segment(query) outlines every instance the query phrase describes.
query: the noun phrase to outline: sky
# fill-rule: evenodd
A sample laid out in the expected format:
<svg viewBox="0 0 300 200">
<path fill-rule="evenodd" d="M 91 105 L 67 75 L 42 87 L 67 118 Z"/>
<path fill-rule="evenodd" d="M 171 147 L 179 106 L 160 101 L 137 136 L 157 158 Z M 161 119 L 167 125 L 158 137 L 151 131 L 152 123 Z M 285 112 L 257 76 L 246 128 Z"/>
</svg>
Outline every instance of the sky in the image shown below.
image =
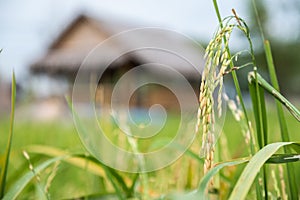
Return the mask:
<svg viewBox="0 0 300 200">
<path fill-rule="evenodd" d="M 41 56 L 46 53 L 48 47 L 58 35 L 78 13 L 83 12 L 88 13 L 101 19 L 112 19 L 126 23 L 137 25 L 141 27 L 152 26 L 167 28 L 183 33 L 196 39 L 201 41 L 208 42 L 216 29 L 217 25 L 217 20 L 211 0 L 106 0 L 0 0 L 0 49 L 4 49 L 0 55 L 0 78 L 9 81 L 12 70 L 14 70 L 18 79 L 22 81 L 28 79 L 28 66 Z M 269 31 L 283 36 L 281 38 L 294 37 L 295 31 L 289 31 L 294 24 L 299 24 L 298 18 L 288 14 L 289 12 L 272 15 Z M 231 14 L 231 9 L 234 8 L 240 16 L 247 20 L 249 16 L 247 10 L 249 5 L 248 1 L 223 1 L 219 0 L 219 5 L 222 16 L 227 16 Z M 279 0 L 264 0 L 269 5 L 270 9 L 274 9 L 284 3 Z"/>
<path fill-rule="evenodd" d="M 94 16 L 101 18 L 106 18 L 143 27 L 144 26 L 152 26 L 168 28 L 174 30 L 203 41 L 208 41 L 215 30 L 217 26 L 217 20 L 214 14 L 214 9 L 211 0 L 184 0 L 164 0 L 162 1 L 156 0 L 82 0 L 2 0 L 0 3 L 0 49 L 4 49 L 0 55 L 0 79 L 9 80 L 12 70 L 14 70 L 18 79 L 21 80 L 28 78 L 28 66 L 46 52 L 49 45 L 77 14 L 81 12 L 89 13 Z M 234 7 L 238 12 L 243 13 L 245 9 L 243 5 L 233 1 L 225 4 L 220 3 L 221 12 L 225 16 L 230 14 L 230 10 Z"/>
</svg>

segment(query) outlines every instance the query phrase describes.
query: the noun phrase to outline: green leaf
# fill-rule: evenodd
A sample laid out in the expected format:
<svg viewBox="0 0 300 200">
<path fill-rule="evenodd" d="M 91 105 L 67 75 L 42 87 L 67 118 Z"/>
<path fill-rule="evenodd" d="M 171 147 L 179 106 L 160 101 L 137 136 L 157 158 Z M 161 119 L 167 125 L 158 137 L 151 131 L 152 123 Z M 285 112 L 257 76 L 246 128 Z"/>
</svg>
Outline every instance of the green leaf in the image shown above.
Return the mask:
<svg viewBox="0 0 300 200">
<path fill-rule="evenodd" d="M 259 151 L 252 157 L 247 165 L 244 169 L 235 186 L 231 194 L 229 199 L 232 200 L 236 200 L 245 199 L 246 196 L 254 180 L 261 168 L 264 164 L 279 148 L 293 144 L 297 144 L 298 143 L 288 142 L 278 142 L 276 143 L 268 144 L 268 145 L 264 147 Z"/>
<path fill-rule="evenodd" d="M 88 160 L 83 157 L 76 157 L 72 156 L 64 160 L 66 162 L 70 164 L 85 170 L 89 171 L 89 172 L 98 176 L 103 176 L 101 177 L 107 178 L 104 169 L 103 171 L 103 167 L 96 163 Z M 28 146 L 25 148 L 27 152 L 33 153 L 40 154 L 52 157 L 56 157 L 68 155 L 69 153 L 60 149 L 53 147 L 42 145 L 30 145 L 32 146 Z"/>
<path fill-rule="evenodd" d="M 253 108 L 255 117 L 257 132 L 257 138 L 259 143 L 259 147 L 261 148 L 267 144 L 267 122 L 266 107 L 264 97 L 264 92 L 263 88 L 259 87 L 258 77 L 259 75 L 256 71 L 249 73 L 249 77 L 252 76 L 249 79 L 249 89 L 252 101 Z"/>
<path fill-rule="evenodd" d="M 139 178 L 139 174 L 137 172 L 134 176 L 133 181 L 132 179 L 132 183 L 129 189 L 130 193 L 134 194 L 134 191 Z"/>
<path fill-rule="evenodd" d="M 1 162 L 0 170 L 1 168 L 0 177 L 0 198 L 2 198 L 4 194 L 6 185 L 6 180 L 8 168 L 9 161 L 11 149 L 13 133 L 14 121 L 15 108 L 16 90 L 16 81 L 14 71 L 12 75 L 11 95 L 11 108 L 10 123 L 10 127 L 9 132 L 8 141 L 6 149 L 4 153 L 4 159 L 3 166 Z"/>
<path fill-rule="evenodd" d="M 269 93 L 282 103 L 289 111 L 299 122 L 300 120 L 300 111 L 291 103 L 281 94 L 272 86 L 264 79 L 258 74 L 257 73 L 257 78 L 258 84 L 262 87 Z M 253 72 L 250 72 L 248 77 L 249 83 L 253 83 L 251 82 L 255 81 L 255 76 Z"/>
<path fill-rule="evenodd" d="M 260 125 L 259 110 L 258 99 L 256 93 L 256 89 L 255 84 L 251 83 L 250 85 L 249 83 L 249 90 L 252 102 L 252 105 L 255 119 L 256 125 L 257 139 L 259 147 L 260 148 L 264 147 L 263 146 L 263 143 L 262 128 Z"/>
<path fill-rule="evenodd" d="M 226 162 L 218 163 L 216 166 L 206 173 L 206 174 L 201 180 L 197 189 L 189 193 L 185 194 L 175 194 L 167 195 L 167 198 L 165 199 L 180 200 L 200 200 L 209 199 L 206 193 L 207 186 L 212 177 L 218 173 L 221 169 L 225 167 L 237 165 L 248 162 L 251 159 L 249 158 L 241 158 L 243 159 L 239 159 Z"/>
<path fill-rule="evenodd" d="M 265 40 L 264 45 L 265 53 L 267 61 L 268 67 L 269 72 L 272 85 L 279 93 L 280 91 L 279 84 L 277 78 L 275 66 L 273 60 L 272 52 L 271 50 L 271 46 L 268 40 Z M 282 141 L 286 142 L 290 141 L 287 124 L 285 118 L 282 106 L 280 102 L 281 101 L 276 100 L 276 105 L 278 116 L 280 127 Z M 290 191 L 289 192 L 291 198 L 294 199 L 298 197 L 298 191 L 296 185 L 295 174 L 293 165 L 287 164 L 288 185 L 287 185 Z M 290 152 L 285 149 L 286 154 L 287 153 L 291 153 Z"/>
<path fill-rule="evenodd" d="M 66 158 L 66 156 L 61 156 L 63 157 L 56 157 L 48 160 L 40 164 L 36 167 L 33 169 L 35 169 L 35 173 L 34 173 L 31 171 L 27 172 L 25 175 L 20 178 L 10 187 L 8 191 L 5 195 L 2 200 L 9 200 L 16 199 L 18 196 L 30 181 L 34 178 L 36 174 L 40 173 L 41 171 L 45 169 L 49 166 L 57 161 L 58 161 L 62 160 Z"/>
<path fill-rule="evenodd" d="M 206 174 L 202 179 L 200 182 L 196 195 L 198 198 L 202 198 L 202 197 L 206 196 L 206 192 L 207 186 L 212 177 L 218 173 L 222 168 L 230 166 L 238 165 L 249 161 L 250 158 L 244 158 L 242 159 L 241 159 L 225 162 L 217 164 L 216 166 L 206 173 Z"/>
<path fill-rule="evenodd" d="M 269 72 L 270 76 L 271 82 L 274 88 L 279 91 L 279 86 L 276 73 L 275 65 L 274 65 L 272 53 L 270 44 L 268 40 L 265 40 L 264 42 L 264 46 L 266 58 Z"/>
<path fill-rule="evenodd" d="M 107 180 L 109 180 L 119 197 L 119 198 L 123 199 L 125 194 L 121 191 L 123 190 L 124 191 L 126 195 L 130 195 L 130 190 L 125 183 L 126 182 L 130 180 L 126 180 L 118 174 L 115 170 L 108 167 L 94 158 L 89 156 L 83 155 L 72 155 L 72 156 L 62 161 L 64 161 L 78 167 L 84 169 L 89 172 L 99 176 L 103 177 Z M 28 152 L 41 154 L 53 157 L 54 157 L 66 155 L 69 153 L 60 149 L 52 147 L 40 145 L 32 145 L 25 148 Z M 120 187 L 119 189 L 119 184 L 122 188 L 122 190 Z M 117 181 L 118 185 L 116 183 Z"/>
<path fill-rule="evenodd" d="M 300 154 L 276 154 L 274 155 L 270 158 L 267 160 L 267 163 L 277 164 L 293 162 L 296 162 L 300 160 Z"/>
<path fill-rule="evenodd" d="M 263 148 L 267 143 L 268 137 L 267 126 L 267 122 L 266 107 L 264 97 L 264 92 L 263 88 L 261 88 L 258 82 L 258 74 L 256 70 L 254 70 L 253 75 L 253 81 L 249 81 L 249 87 L 254 113 L 256 125 L 256 130 L 259 147 L 259 149 Z M 267 178 L 267 173 L 265 167 L 263 167 L 261 173 L 260 172 L 260 177 L 262 177 L 263 183 L 262 181 L 265 194 L 265 199 L 269 198 L 268 197 Z M 259 190 L 259 185 L 257 184 L 256 186 L 258 190 Z M 257 191 L 257 194 L 260 194 L 260 192 L 261 191 Z"/>
</svg>

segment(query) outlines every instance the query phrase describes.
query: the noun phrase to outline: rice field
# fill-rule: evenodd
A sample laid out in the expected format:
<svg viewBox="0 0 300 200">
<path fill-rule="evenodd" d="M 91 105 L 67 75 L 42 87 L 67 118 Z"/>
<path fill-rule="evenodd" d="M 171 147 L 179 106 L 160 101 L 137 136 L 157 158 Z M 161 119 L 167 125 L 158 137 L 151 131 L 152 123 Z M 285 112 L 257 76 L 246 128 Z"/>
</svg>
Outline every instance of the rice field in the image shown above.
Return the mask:
<svg viewBox="0 0 300 200">
<path fill-rule="evenodd" d="M 29 164 L 22 152 L 24 150 L 33 145 L 44 145 L 48 147 L 58 148 L 71 154 L 85 154 L 87 153 L 80 141 L 73 123 L 71 119 L 66 119 L 65 122 L 59 121 L 40 122 L 20 120 L 16 119 L 13 139 L 11 156 L 8 171 L 8 187 L 24 174 L 29 171 Z M 41 195 L 44 185 L 55 167 L 55 174 L 48 190 L 49 195 L 51 199 L 74 199 L 91 195 L 97 197 L 113 192 L 113 188 L 104 179 L 106 178 L 95 174 L 86 169 L 74 165 L 69 163 L 61 162 L 56 166 L 52 166 L 39 174 L 41 181 L 33 180 L 30 183 L 19 196 L 18 199 L 39 199 Z M 162 195 L 174 192 L 178 193 L 195 189 L 198 185 L 199 180 L 202 175 L 202 165 L 187 153 L 183 157 L 170 166 L 155 172 L 149 174 L 149 191 L 151 197 L 158 198 Z M 239 127 L 240 126 L 231 113 L 227 112 L 226 120 L 223 133 L 220 137 L 221 145 L 220 150 L 220 160 L 228 160 L 247 156 L 248 152 L 244 138 Z M 270 142 L 280 141 L 279 124 L 271 122 L 277 121 L 275 105 L 269 108 L 270 117 L 269 122 L 270 132 L 272 135 Z M 224 169 L 223 175 L 226 179 L 223 187 L 227 189 L 226 181 L 236 182 L 239 174 L 244 166 L 238 166 Z M 292 117 L 287 115 L 286 119 L 289 126 L 289 130 L 292 134 L 290 138 L 294 141 L 300 141 L 300 135 L 296 133 L 300 127 L 299 123 Z M 0 123 L 2 137 L 0 147 L 6 146 L 7 133 L 9 129 L 9 120 L 2 119 Z M 49 158 L 48 156 L 36 154 L 28 151 L 33 167 Z M 122 177 L 130 183 L 130 179 L 134 178 L 134 174 L 128 174 L 119 172 Z M 300 163 L 294 163 L 297 174 L 300 174 Z M 138 182 L 137 186 L 136 193 L 142 192 Z M 297 185 L 300 186 L 300 180 L 297 178 Z M 4 152 L 4 148 L 1 148 L 1 156 Z M 175 126 L 170 123 L 170 127 Z M 225 192 L 224 196 L 229 195 Z"/>
</svg>

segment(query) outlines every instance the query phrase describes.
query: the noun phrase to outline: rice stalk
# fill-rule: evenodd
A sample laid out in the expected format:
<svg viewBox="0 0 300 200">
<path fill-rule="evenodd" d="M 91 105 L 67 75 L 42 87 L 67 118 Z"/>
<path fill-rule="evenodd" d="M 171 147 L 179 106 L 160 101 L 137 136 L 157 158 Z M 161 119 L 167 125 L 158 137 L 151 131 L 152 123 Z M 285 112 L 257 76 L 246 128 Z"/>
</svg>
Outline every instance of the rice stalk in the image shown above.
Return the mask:
<svg viewBox="0 0 300 200">
<path fill-rule="evenodd" d="M 28 163 L 29 169 L 34 175 L 35 179 L 36 178 L 38 189 L 42 192 L 43 196 L 44 199 L 48 199 L 48 200 L 50 199 L 48 193 L 47 194 L 46 190 L 43 190 L 41 184 L 41 178 L 39 174 L 40 173 L 37 173 L 33 166 L 32 162 L 31 162 L 29 154 L 28 155 L 27 151 L 23 150 L 22 153 L 25 158 L 26 159 Z"/>
<path fill-rule="evenodd" d="M 236 67 L 234 66 L 233 62 L 230 62 L 229 66 L 230 68 L 229 72 L 231 73 L 234 85 L 241 104 L 242 110 L 245 116 L 245 120 L 248 125 L 249 119 L 245 105 L 244 101 L 242 97 L 242 93 L 240 87 L 239 81 L 237 77 L 237 75 L 235 71 Z M 250 53 L 252 57 L 252 61 L 255 61 L 254 57 L 252 42 L 251 42 L 249 30 L 246 24 L 242 19 L 237 16 L 236 12 L 232 9 L 234 15 L 233 17 L 237 20 L 239 24 L 238 28 L 240 29 L 247 38 L 248 40 L 251 52 Z M 223 20 L 222 20 L 218 5 L 217 0 L 213 0 L 213 4 L 220 28 L 223 28 L 224 26 Z M 251 146 L 250 146 L 251 154 L 252 156 L 255 152 L 255 138 L 254 134 L 251 134 Z M 231 58 L 231 55 L 229 47 L 227 45 L 226 50 L 228 53 L 229 58 Z M 227 38 L 223 37 L 223 41 L 226 42 Z M 251 127 L 248 126 L 248 129 L 251 130 Z M 255 64 L 255 62 L 254 63 L 251 64 Z"/>
<path fill-rule="evenodd" d="M 231 57 L 229 50 L 229 41 L 232 31 L 236 27 L 244 32 L 248 39 L 249 35 L 247 25 L 240 18 L 235 24 L 230 24 L 232 19 L 236 19 L 236 15 L 225 19 L 224 22 L 225 26 L 220 26 L 213 38 L 208 45 L 206 49 L 204 58 L 206 59 L 205 66 L 200 87 L 199 106 L 197 116 L 197 122 L 195 132 L 198 133 L 201 126 L 202 128 L 202 141 L 200 157 L 205 157 L 204 168 L 204 174 L 212 167 L 214 158 L 214 144 L 216 143 L 215 122 L 216 116 L 220 117 L 222 114 L 222 98 L 223 80 L 223 76 L 227 74 L 229 66 L 232 64 L 232 59 L 237 57 L 238 55 Z M 250 128 L 248 125 L 248 118 L 245 112 L 245 118 L 247 123 L 248 129 L 245 133 L 250 134 Z M 217 102 L 215 103 L 214 97 L 214 93 L 217 89 Z M 238 67 L 231 67 L 230 72 L 233 70 L 238 69 Z M 238 115 L 240 116 L 242 112 L 239 111 Z M 238 96 L 241 100 L 241 95 Z M 217 104 L 216 109 L 215 108 L 215 104 Z"/>
</svg>

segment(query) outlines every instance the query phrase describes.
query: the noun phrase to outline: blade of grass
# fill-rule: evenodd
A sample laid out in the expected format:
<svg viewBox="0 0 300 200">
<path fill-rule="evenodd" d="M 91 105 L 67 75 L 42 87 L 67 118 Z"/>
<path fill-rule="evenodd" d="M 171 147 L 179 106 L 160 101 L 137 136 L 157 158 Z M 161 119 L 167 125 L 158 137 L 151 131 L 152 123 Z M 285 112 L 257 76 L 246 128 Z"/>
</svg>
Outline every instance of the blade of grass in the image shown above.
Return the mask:
<svg viewBox="0 0 300 200">
<path fill-rule="evenodd" d="M 232 166 L 237 165 L 248 162 L 250 158 L 241 158 L 243 159 L 239 159 L 231 161 L 220 163 L 218 164 L 209 171 L 206 174 L 201 180 L 199 185 L 198 188 L 197 192 L 195 195 L 200 199 L 206 196 L 207 194 L 206 195 L 207 186 L 212 177 L 218 173 L 222 168 Z"/>
<path fill-rule="evenodd" d="M 253 109 L 255 121 L 257 125 L 256 127 L 257 137 L 258 144 L 260 149 L 263 147 L 263 138 L 261 133 L 263 132 L 262 127 L 258 124 L 260 124 L 259 114 L 258 105 L 258 99 L 256 93 L 256 89 L 255 85 L 251 83 L 250 85 L 249 83 L 249 89 L 250 95 L 252 102 Z"/>
<path fill-rule="evenodd" d="M 268 158 L 267 163 L 278 164 L 285 163 L 296 162 L 300 160 L 300 155 L 298 154 L 275 154 L 277 155 L 273 155 L 269 160 Z"/>
<path fill-rule="evenodd" d="M 138 173 L 134 175 L 134 179 L 133 177 L 132 183 L 129 189 L 130 193 L 130 194 L 134 194 L 134 191 L 139 178 L 139 174 Z"/>
<path fill-rule="evenodd" d="M 116 181 L 112 181 L 113 179 L 112 175 L 110 174 L 112 173 L 107 173 L 107 177 L 108 177 L 112 184 L 115 189 L 116 193 L 120 200 L 126 200 L 126 197 L 124 196 L 122 191 L 119 187 L 115 182 Z"/>
<path fill-rule="evenodd" d="M 300 121 L 300 111 L 291 103 L 282 95 L 272 86 L 264 79 L 258 74 L 257 75 L 257 80 L 260 86 L 264 88 L 265 90 L 282 103 L 297 120 Z M 253 82 L 255 80 L 255 76 L 253 72 L 250 72 L 249 75 L 249 82 Z"/>
<path fill-rule="evenodd" d="M 264 93 L 263 89 L 259 87 L 258 81 L 257 78 L 258 74 L 255 66 L 255 69 L 253 73 L 254 78 L 255 77 L 253 81 L 249 81 L 249 87 L 250 95 L 252 100 L 252 104 L 255 118 L 257 138 L 259 146 L 259 149 L 263 148 L 267 143 L 267 127 L 266 108 L 264 98 Z M 267 177 L 266 167 L 264 166 L 259 174 L 259 177 L 261 177 L 263 181 L 264 196 L 266 200 L 268 199 Z M 255 188 L 259 188 L 258 184 Z M 259 192 L 259 198 L 261 198 L 260 194 Z"/>
<path fill-rule="evenodd" d="M 266 55 L 270 77 L 272 85 L 277 92 L 280 93 L 280 90 L 276 74 L 276 72 L 273 60 L 270 43 L 266 40 L 264 44 Z M 282 135 L 282 139 L 285 141 L 290 141 L 288 132 L 287 128 L 287 124 L 285 119 L 282 107 L 280 103 L 280 99 L 279 102 L 277 99 L 276 103 L 277 109 L 280 125 Z M 298 114 L 299 116 L 299 113 Z"/>
<path fill-rule="evenodd" d="M 10 127 L 9 132 L 8 141 L 4 155 L 4 162 L 3 166 L 1 166 L 0 186 L 0 198 L 2 198 L 4 194 L 6 185 L 6 180 L 8 168 L 9 161 L 11 149 L 13 133 L 14 123 L 15 106 L 16 92 L 16 81 L 14 71 L 12 75 L 11 94 L 11 108 L 10 123 Z"/>
<path fill-rule="evenodd" d="M 124 200 L 126 199 L 126 197 L 131 195 L 130 192 L 130 191 L 125 182 L 123 178 L 113 169 L 108 167 L 102 163 L 100 162 L 95 158 L 90 156 L 82 155 L 73 155 L 73 158 L 76 159 L 82 159 L 81 161 L 85 163 L 88 162 L 92 164 L 92 163 L 103 169 L 107 178 L 107 180 L 109 180 L 115 190 L 116 193 L 119 198 L 119 199 Z M 86 165 L 85 168 L 86 169 L 87 169 Z"/>
<path fill-rule="evenodd" d="M 131 195 L 130 190 L 125 183 L 130 181 L 126 180 L 118 174 L 115 170 L 108 167 L 103 164 L 94 158 L 89 156 L 83 155 L 72 155 L 72 157 L 70 157 L 64 160 L 63 161 L 83 169 L 85 169 L 89 172 L 102 177 L 110 181 L 110 182 L 117 192 L 117 193 L 121 191 L 121 190 L 115 183 L 115 179 L 122 188 L 126 194 L 127 195 Z M 26 148 L 27 151 L 33 153 L 41 154 L 53 157 L 67 155 L 68 153 L 60 149 L 52 147 L 40 145 L 31 145 Z M 123 197 L 123 192 L 122 192 L 118 194 Z M 87 164 L 88 161 L 88 166 Z"/>
<path fill-rule="evenodd" d="M 49 166 L 57 161 L 58 161 L 62 160 L 66 158 L 66 156 L 61 156 L 63 157 L 58 157 L 52 158 L 40 164 L 36 167 L 35 168 L 35 174 L 31 171 L 28 172 L 16 181 L 9 189 L 5 195 L 2 200 L 9 200 L 16 199 L 18 196 L 30 181 L 34 178 L 37 173 L 39 173 L 45 169 Z"/>
<path fill-rule="evenodd" d="M 260 102 L 261 110 L 260 108 L 262 120 L 263 131 L 264 135 L 263 133 L 264 147 L 267 143 L 268 145 L 268 130 L 267 117 L 266 106 L 265 101 L 264 92 L 263 88 L 259 87 Z"/>
<path fill-rule="evenodd" d="M 265 40 L 264 45 L 265 53 L 267 61 L 267 64 L 270 76 L 271 82 L 274 88 L 279 92 L 280 92 L 279 84 L 277 79 L 275 66 L 273 60 L 272 52 L 271 50 L 271 46 L 268 40 Z M 286 142 L 290 141 L 287 125 L 284 114 L 282 106 L 278 100 L 276 100 L 276 104 L 277 112 L 278 117 L 280 126 L 281 134 L 282 141 Z M 288 184 L 288 188 L 291 188 L 290 189 L 289 193 L 291 198 L 294 199 L 298 197 L 298 190 L 296 186 L 294 167 L 292 164 L 287 164 Z M 285 152 L 290 154 L 289 150 L 285 148 Z"/>
<path fill-rule="evenodd" d="M 87 160 L 83 158 L 85 157 L 81 157 L 77 156 L 79 157 L 70 157 L 64 160 L 64 162 L 66 162 L 77 167 L 82 168 L 80 169 L 85 169 L 91 173 L 95 175 L 100 176 L 104 178 L 107 178 L 105 172 L 102 167 L 103 166 L 100 166 L 96 163 L 92 162 L 92 161 L 88 163 L 88 165 L 87 167 L 86 161 Z M 68 152 L 65 151 L 57 148 L 43 145 L 30 145 L 25 148 L 25 150 L 31 153 L 33 153 L 45 155 L 51 157 L 57 157 L 61 156 L 68 155 Z"/>
<path fill-rule="evenodd" d="M 225 162 L 219 163 L 209 170 L 201 180 L 197 189 L 191 192 L 184 194 L 174 194 L 166 195 L 168 196 L 164 199 L 181 200 L 205 200 L 209 199 L 206 191 L 208 187 L 207 187 L 211 179 L 214 176 L 223 168 L 226 167 L 237 165 L 248 162 L 250 160 L 249 156 L 248 158 L 243 158 Z"/>
<path fill-rule="evenodd" d="M 257 79 L 256 79 L 259 75 L 254 70 L 254 74 L 253 76 L 255 80 L 249 81 L 249 88 L 252 101 L 255 118 L 257 130 L 257 134 L 259 142 L 260 149 L 267 144 L 267 133 L 268 131 L 267 126 L 267 122 L 266 107 L 264 97 L 264 92 L 263 88 L 259 87 L 259 84 Z"/>
<path fill-rule="evenodd" d="M 260 170 L 260 169 L 271 156 L 280 148 L 286 146 L 296 145 L 300 145 L 299 143 L 289 142 L 278 142 L 276 143 L 268 144 L 259 151 L 252 157 L 247 165 L 244 169 L 235 186 L 230 196 L 229 200 L 236 200 L 245 199 L 248 192 L 255 178 Z"/>
<path fill-rule="evenodd" d="M 50 200 L 50 198 L 45 192 L 43 188 L 44 188 L 44 185 L 41 185 L 41 183 L 37 182 L 35 184 L 34 182 L 35 192 L 35 198 L 41 200 Z"/>
<path fill-rule="evenodd" d="M 111 168 L 107 167 L 108 172 L 107 170 L 106 173 L 110 175 L 115 179 L 116 179 L 117 183 L 121 186 L 126 195 L 126 197 L 128 197 L 133 196 L 133 192 L 132 194 L 131 191 L 129 187 L 128 188 L 123 177 L 117 173 L 117 171 Z"/>
</svg>

